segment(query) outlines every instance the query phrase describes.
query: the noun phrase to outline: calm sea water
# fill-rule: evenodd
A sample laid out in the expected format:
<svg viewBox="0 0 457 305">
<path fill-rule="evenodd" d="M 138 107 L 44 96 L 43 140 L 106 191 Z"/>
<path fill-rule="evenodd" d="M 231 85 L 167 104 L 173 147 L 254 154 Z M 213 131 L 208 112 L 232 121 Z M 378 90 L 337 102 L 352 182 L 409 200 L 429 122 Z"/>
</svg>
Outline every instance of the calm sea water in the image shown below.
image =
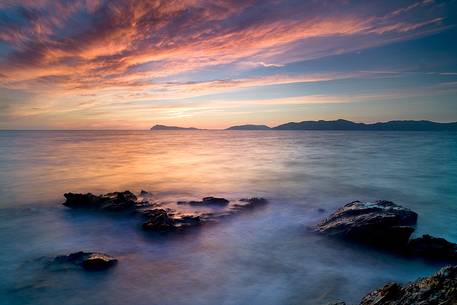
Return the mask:
<svg viewBox="0 0 457 305">
<path fill-rule="evenodd" d="M 390 281 L 406 282 L 435 271 L 439 267 L 418 260 L 412 261 L 330 240 L 309 232 L 306 228 L 348 201 L 385 199 L 394 201 L 420 213 L 417 234 L 430 233 L 457 242 L 457 133 L 417 132 L 223 131 L 162 132 L 134 131 L 0 131 L 0 304 L 89 304 L 232 305 L 255 304 L 269 305 L 320 304 L 340 299 L 355 303 L 370 290 Z M 271 200 L 267 207 L 182 236 L 167 238 L 153 237 L 139 230 L 138 219 L 73 211 L 62 207 L 63 193 L 71 191 L 100 193 L 127 189 L 137 192 L 144 188 L 167 200 L 191 199 L 212 195 L 235 199 L 247 196 L 263 196 Z M 121 263 L 107 272 L 89 273 L 75 269 L 63 270 L 50 268 L 47 263 L 52 257 L 78 250 L 103 251 L 118 257 Z"/>
</svg>

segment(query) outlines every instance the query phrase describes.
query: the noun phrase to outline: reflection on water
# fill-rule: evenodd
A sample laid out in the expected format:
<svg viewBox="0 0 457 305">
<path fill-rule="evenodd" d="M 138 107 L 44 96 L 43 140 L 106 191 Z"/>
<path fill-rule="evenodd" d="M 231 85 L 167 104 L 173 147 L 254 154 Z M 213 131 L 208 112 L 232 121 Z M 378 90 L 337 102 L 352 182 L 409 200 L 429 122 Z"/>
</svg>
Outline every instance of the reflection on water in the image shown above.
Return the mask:
<svg viewBox="0 0 457 305">
<path fill-rule="evenodd" d="M 354 302 L 369 290 L 391 280 L 407 281 L 434 271 L 437 267 L 335 242 L 308 232 L 307 227 L 343 203 L 352 200 L 390 199 L 420 213 L 418 233 L 428 232 L 457 242 L 457 135 L 452 133 L 378 132 L 298 132 L 291 131 L 231 132 L 202 131 L 170 132 L 87 131 L 55 132 L 0 132 L 0 244 L 0 304 L 254 304 L 320 304 L 336 298 Z M 129 217 L 94 214 L 68 210 L 61 206 L 62 194 L 69 191 L 100 193 L 126 189 L 151 191 L 162 201 L 172 201 L 194 199 L 212 195 L 235 199 L 248 196 L 263 196 L 270 199 L 270 204 L 264 208 L 182 236 L 163 238 L 146 234 L 139 229 L 137 220 Z M 50 257 L 77 250 L 99 250 L 117 256 L 121 263 L 107 273 L 86 273 L 76 270 L 55 270 L 45 266 Z"/>
</svg>

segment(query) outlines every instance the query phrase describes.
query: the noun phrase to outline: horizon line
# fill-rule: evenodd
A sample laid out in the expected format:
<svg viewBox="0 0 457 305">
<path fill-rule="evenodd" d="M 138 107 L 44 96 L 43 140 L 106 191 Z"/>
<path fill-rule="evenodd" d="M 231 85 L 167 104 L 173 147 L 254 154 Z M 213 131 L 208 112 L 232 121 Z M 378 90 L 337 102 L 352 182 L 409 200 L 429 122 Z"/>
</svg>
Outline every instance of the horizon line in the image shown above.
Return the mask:
<svg viewBox="0 0 457 305">
<path fill-rule="evenodd" d="M 370 124 L 385 123 L 399 121 L 410 121 L 419 122 L 423 121 L 443 124 L 448 124 L 457 123 L 457 121 L 435 121 L 424 119 L 397 119 L 385 121 L 366 122 L 350 121 L 352 120 L 341 119 L 325 120 L 319 119 L 315 120 L 291 121 L 270 127 L 270 125 L 249 123 L 232 125 L 224 128 L 201 128 L 193 126 L 186 127 L 182 126 L 167 125 L 161 124 L 155 124 L 148 128 L 144 129 L 135 128 L 131 129 L 119 128 L 120 129 L 112 128 L 88 129 L 65 129 L 67 128 L 59 129 L 50 128 L 36 129 L 4 129 L 0 128 L 0 131 L 65 131 L 150 131 L 152 127 L 159 125 L 168 127 L 189 128 L 195 128 L 194 131 L 223 131 L 229 128 L 238 126 L 255 125 L 266 126 L 272 129 L 278 126 L 291 123 L 312 122 L 317 122 L 322 121 L 327 122 L 343 120 L 359 124 Z M 193 131 L 191 129 L 187 131 Z"/>
</svg>

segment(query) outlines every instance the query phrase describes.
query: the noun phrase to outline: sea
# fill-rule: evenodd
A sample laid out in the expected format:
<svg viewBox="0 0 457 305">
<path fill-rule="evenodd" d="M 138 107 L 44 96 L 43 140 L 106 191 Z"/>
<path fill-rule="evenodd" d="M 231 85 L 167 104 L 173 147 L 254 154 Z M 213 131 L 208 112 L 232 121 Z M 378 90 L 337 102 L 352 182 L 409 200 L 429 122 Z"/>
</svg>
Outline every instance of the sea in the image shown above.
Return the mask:
<svg viewBox="0 0 457 305">
<path fill-rule="evenodd" d="M 353 201 L 389 200 L 416 211 L 419 215 L 415 236 L 429 233 L 457 243 L 457 132 L 297 131 L 201 131 L 0 131 L 0 305 L 7 305 L 155 305 L 319 305 L 341 300 L 354 305 L 370 291 L 392 281 L 406 283 L 435 272 L 443 265 L 416 259 L 411 259 L 318 235 L 309 228 L 346 203 Z M 64 192 L 75 192 L 99 194 L 123 190 L 152 192 L 156 201 L 192 200 L 208 196 L 222 197 L 232 200 L 248 197 L 265 197 L 269 203 L 263 207 L 222 220 L 217 224 L 180 234 L 162 236 L 143 231 L 137 218 L 129 214 L 111 214 L 69 209 L 62 205 Z M 82 250 L 105 252 L 120 260 L 115 267 L 103 272 L 90 272 L 75 268 L 55 267 L 53 257 Z"/>
</svg>

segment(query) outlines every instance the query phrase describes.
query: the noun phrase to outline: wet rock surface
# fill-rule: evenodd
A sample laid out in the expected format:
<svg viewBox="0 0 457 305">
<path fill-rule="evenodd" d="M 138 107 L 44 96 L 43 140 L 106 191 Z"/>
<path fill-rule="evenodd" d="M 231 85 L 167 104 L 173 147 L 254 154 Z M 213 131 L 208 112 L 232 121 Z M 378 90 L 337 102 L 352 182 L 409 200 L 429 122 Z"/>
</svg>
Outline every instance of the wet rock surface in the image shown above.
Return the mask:
<svg viewBox="0 0 457 305">
<path fill-rule="evenodd" d="M 430 260 L 436 261 L 457 262 L 457 244 L 448 241 L 443 238 L 435 237 L 428 235 L 424 235 L 418 238 L 410 239 L 411 234 L 414 232 L 418 216 L 415 212 L 389 201 L 363 202 L 355 201 L 347 204 L 313 227 L 314 231 L 328 235 L 372 245 L 389 250 L 394 251 L 398 254 L 407 256 L 420 257 Z"/>
<path fill-rule="evenodd" d="M 198 200 L 167 202 L 153 201 L 156 199 L 153 194 L 142 189 L 138 197 L 130 191 L 108 193 L 104 195 L 65 193 L 66 201 L 62 204 L 70 208 L 91 210 L 110 211 L 135 211 L 137 215 L 141 215 L 145 219 L 142 224 L 142 230 L 163 233 L 180 231 L 205 224 L 217 222 L 224 218 L 238 214 L 245 210 L 254 208 L 265 205 L 268 200 L 256 197 L 230 201 L 224 198 L 211 196 Z"/>
<path fill-rule="evenodd" d="M 422 278 L 404 286 L 397 283 L 390 283 L 381 288 L 370 293 L 361 300 L 360 305 L 446 305 L 453 305 L 457 304 L 457 266 L 447 266 L 431 276 Z"/>
<path fill-rule="evenodd" d="M 407 247 L 407 252 L 409 255 L 418 256 L 433 260 L 457 261 L 457 244 L 450 242 L 443 238 L 435 237 L 428 235 L 423 235 L 422 237 L 416 238 L 410 240 Z"/>
<path fill-rule="evenodd" d="M 54 261 L 57 263 L 66 263 L 75 265 L 80 266 L 86 270 L 95 271 L 105 270 L 112 267 L 117 263 L 117 259 L 109 255 L 103 253 L 97 252 L 84 252 L 80 251 L 66 255 L 57 256 Z"/>
<path fill-rule="evenodd" d="M 137 202 L 137 198 L 132 192 L 128 191 L 122 192 L 115 192 L 109 193 L 102 195 L 95 195 L 91 193 L 82 194 L 74 193 L 67 193 L 63 195 L 67 200 L 62 204 L 68 207 L 75 208 L 90 209 L 94 209 L 112 211 L 121 211 L 134 208 Z"/>
<path fill-rule="evenodd" d="M 382 200 L 374 202 L 365 202 L 355 201 L 347 204 L 316 225 L 313 229 L 317 232 L 333 236 L 354 240 L 365 243 L 386 248 L 392 248 L 396 249 L 403 248 L 407 244 L 411 234 L 414 232 L 418 216 L 415 212 L 389 201 Z"/>
<path fill-rule="evenodd" d="M 147 220 L 143 223 L 142 228 L 145 230 L 159 232 L 168 232 L 186 228 L 199 226 L 202 222 L 200 216 L 190 215 L 185 215 L 175 216 L 174 214 L 163 209 L 154 209 L 143 212 L 143 214 Z"/>
</svg>

